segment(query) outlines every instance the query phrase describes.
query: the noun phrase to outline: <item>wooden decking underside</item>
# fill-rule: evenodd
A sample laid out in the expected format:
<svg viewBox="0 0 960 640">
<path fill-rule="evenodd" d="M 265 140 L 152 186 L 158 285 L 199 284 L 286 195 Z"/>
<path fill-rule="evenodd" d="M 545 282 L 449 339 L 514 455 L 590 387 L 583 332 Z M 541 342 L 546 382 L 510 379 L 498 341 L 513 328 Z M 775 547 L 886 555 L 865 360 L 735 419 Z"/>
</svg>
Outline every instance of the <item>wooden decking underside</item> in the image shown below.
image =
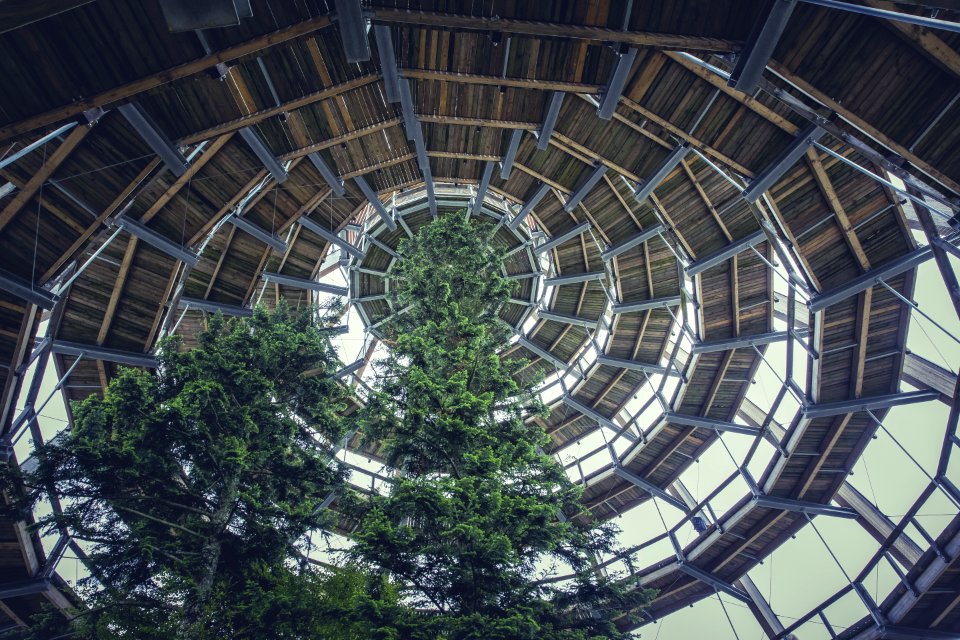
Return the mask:
<svg viewBox="0 0 960 640">
<path fill-rule="evenodd" d="M 173 243 L 201 253 L 195 268 L 122 231 L 63 293 L 55 339 L 140 353 L 149 353 L 166 326 L 187 334 L 203 323 L 203 311 L 176 309 L 182 297 L 248 307 L 256 299 L 306 304 L 313 298 L 301 289 L 262 282 L 263 271 L 315 279 L 324 267 L 330 244 L 298 221 L 303 217 L 357 244 L 363 240 L 352 224 L 374 215 L 352 177 L 363 176 L 385 201 L 424 182 L 413 146 L 406 138 L 400 104 L 388 103 L 374 37 L 371 62 L 347 64 L 338 29 L 314 3 L 254 2 L 254 16 L 239 27 L 207 31 L 210 46 L 222 59 L 209 58 L 194 33 L 170 34 L 153 2 L 136 14 L 122 1 L 100 0 L 0 35 L 0 58 L 6 87 L 0 95 L 0 139 L 14 151 L 97 105 L 107 109 L 92 126 L 79 125 L 0 171 L 16 190 L 0 199 L 0 268 L 42 288 L 67 278 L 115 231 L 109 224 L 118 215 L 137 220 Z M 607 265 L 617 304 L 679 295 L 683 282 L 679 253 L 695 262 L 763 229 L 778 236 L 779 246 L 766 239 L 704 271 L 694 281 L 700 341 L 709 342 L 772 332 L 780 301 L 770 264 L 787 250 L 812 293 L 829 291 L 908 254 L 916 247 L 897 194 L 828 154 L 811 149 L 752 207 L 741 198 L 739 188 L 762 171 L 808 122 L 767 90 L 748 97 L 679 52 L 687 51 L 729 70 L 726 54 L 740 49 L 768 2 L 668 1 L 636 4 L 625 25 L 620 2 L 474 3 L 451 0 L 408 12 L 388 2 L 371 2 L 374 24 L 389 24 L 401 76 L 408 79 L 435 183 L 477 185 L 487 162 L 501 160 L 514 130 L 524 131 L 509 178 L 494 170 L 488 195 L 521 206 L 543 183 L 551 187 L 527 222 L 549 240 L 587 221 L 593 227 L 550 250 L 559 277 L 605 270 L 601 252 L 661 223 L 665 230 L 613 258 Z M 769 64 L 766 81 L 831 119 L 835 127 L 909 163 L 908 170 L 952 196 L 960 195 L 960 100 L 960 35 L 905 32 L 875 19 L 799 4 Z M 819 325 L 807 324 L 820 362 L 802 390 L 819 404 L 898 392 L 904 361 L 908 314 L 890 290 L 876 286 L 825 308 Z M 758 482 L 770 496 L 828 504 L 876 429 L 866 413 L 849 413 L 790 424 L 787 436 L 804 455 L 774 454 Z M 800 513 L 760 507 L 747 497 L 683 550 L 690 563 L 731 584 L 807 522 Z M 687 355 L 673 412 L 732 422 L 762 362 L 757 349 L 739 348 Z M 657 421 L 619 457 L 622 469 L 664 490 L 717 441 L 716 431 Z M 41 313 L 24 300 L 0 291 L 0 428 L 9 430 Z M 675 305 L 613 315 L 606 356 L 658 365 L 674 353 Z M 648 382 L 642 371 L 603 364 L 592 366 L 569 395 L 612 422 Z M 649 614 L 655 619 L 713 593 L 713 588 L 682 572 L 672 556 L 637 573 L 643 584 L 662 589 Z M 651 498 L 651 493 L 606 467 L 585 477 L 584 505 L 598 518 L 609 519 Z M 191 164 L 178 179 L 114 107 L 136 101 L 165 135 L 187 149 Z M 560 362 L 571 363 L 587 344 L 592 329 L 542 317 L 525 338 Z M 596 321 L 609 304 L 599 280 L 556 286 L 548 304 L 552 312 Z M 612 120 L 598 119 L 595 102 L 616 64 L 616 52 L 605 41 L 628 42 L 640 49 Z M 597 421 L 558 401 L 542 423 L 556 452 L 598 429 Z M 99 391 L 117 371 L 114 363 L 83 358 L 63 387 L 71 401 Z M 680 141 L 694 148 L 641 205 L 632 189 L 654 171 Z M 279 186 L 238 132 L 249 125 L 278 158 L 291 161 L 287 180 Z M 287 243 L 283 253 L 223 219 L 244 201 L 243 218 Z M 536 136 L 554 91 L 565 94 L 547 149 L 538 150 Z M 562 205 L 599 163 L 608 171 L 572 212 Z M 849 160 L 878 172 L 871 159 L 832 134 L 820 141 Z M 307 155 L 316 152 L 345 182 L 345 194 L 337 197 Z M 511 352 L 531 360 L 529 371 L 553 372 L 556 365 L 521 345 Z M 383 279 L 355 272 L 357 295 L 380 295 Z M 913 294 L 914 271 L 886 280 L 907 299 Z M 384 270 L 390 255 L 373 246 L 362 266 Z M 4 574 L 20 580 L 24 560 L 3 558 Z M 371 320 L 390 313 L 383 301 L 363 303 Z M 74 357 L 57 355 L 53 362 L 60 374 L 74 365 Z M 517 253 L 510 274 L 529 269 L 524 253 Z M 231 65 L 223 80 L 209 72 L 218 61 Z M 524 307 L 515 304 L 503 317 L 519 323 Z M 379 239 L 393 247 L 405 233 L 400 229 Z"/>
</svg>

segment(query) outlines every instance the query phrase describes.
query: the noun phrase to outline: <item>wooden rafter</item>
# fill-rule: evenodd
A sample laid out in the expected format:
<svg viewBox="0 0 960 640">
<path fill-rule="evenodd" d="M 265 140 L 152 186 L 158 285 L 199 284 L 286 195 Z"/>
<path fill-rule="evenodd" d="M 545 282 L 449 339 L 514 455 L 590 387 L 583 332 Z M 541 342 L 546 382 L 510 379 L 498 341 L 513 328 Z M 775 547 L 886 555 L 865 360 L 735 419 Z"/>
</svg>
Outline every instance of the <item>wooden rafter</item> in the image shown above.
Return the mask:
<svg viewBox="0 0 960 640">
<path fill-rule="evenodd" d="M 870 262 L 850 221 L 823 166 L 818 154 L 813 148 L 807 151 L 807 161 L 819 189 L 833 214 L 847 245 L 856 259 L 862 271 L 866 273 L 870 268 Z"/>
<path fill-rule="evenodd" d="M 331 25 L 330 17 L 324 15 L 299 22 L 270 33 L 264 34 L 242 43 L 209 54 L 180 65 L 148 75 L 77 101 L 18 121 L 0 128 L 0 141 L 77 116 L 88 110 L 126 100 L 162 85 L 200 73 L 221 63 L 226 63 L 302 36 Z"/>
<path fill-rule="evenodd" d="M 93 127 L 83 126 L 76 126 L 50 156 L 46 158 L 43 164 L 0 213 L 0 232 L 4 229 L 27 203 L 32 199 L 44 184 L 91 131 Z"/>
</svg>

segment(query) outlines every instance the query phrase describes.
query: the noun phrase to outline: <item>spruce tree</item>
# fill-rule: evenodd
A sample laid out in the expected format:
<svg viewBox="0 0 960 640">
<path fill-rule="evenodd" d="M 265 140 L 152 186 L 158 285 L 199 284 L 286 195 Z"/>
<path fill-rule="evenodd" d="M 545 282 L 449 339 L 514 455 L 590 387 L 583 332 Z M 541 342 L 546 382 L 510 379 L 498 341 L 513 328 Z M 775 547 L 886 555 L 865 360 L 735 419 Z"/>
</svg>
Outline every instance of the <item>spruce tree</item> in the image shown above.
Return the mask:
<svg viewBox="0 0 960 640">
<path fill-rule="evenodd" d="M 402 259 L 393 267 L 395 307 L 407 309 L 390 327 L 390 353 L 380 368 L 377 384 L 360 418 L 368 436 L 383 443 L 396 477 L 389 494 L 357 501 L 360 523 L 351 557 L 372 572 L 380 571 L 403 590 L 406 607 L 384 607 L 380 637 L 460 640 L 466 638 L 564 640 L 622 637 L 610 620 L 647 602 L 650 592 L 626 590 L 594 569 L 597 555 L 616 551 L 615 531 L 610 525 L 576 524 L 562 515 L 581 513 L 580 491 L 543 449 L 549 443 L 544 431 L 525 420 L 544 409 L 532 383 L 523 383 L 516 374 L 525 361 L 500 357 L 510 340 L 510 330 L 496 315 L 511 293 L 512 283 L 501 274 L 502 253 L 493 246 L 494 225 L 477 220 L 468 221 L 463 212 L 436 218 L 398 248 Z M 567 584 L 538 579 L 549 566 L 576 574 Z"/>
<path fill-rule="evenodd" d="M 37 524 L 48 531 L 65 531 L 90 546 L 91 577 L 83 583 L 87 606 L 71 626 L 79 638 L 367 638 L 364 623 L 345 624 L 341 612 L 356 610 L 353 594 L 366 593 L 366 578 L 350 567 L 334 574 L 320 574 L 305 566 L 296 547 L 306 533 L 329 523 L 323 501 L 343 483 L 343 472 L 333 458 L 331 445 L 340 439 L 349 390 L 330 375 L 340 366 L 323 326 L 339 315 L 335 310 L 322 318 L 310 311 L 294 311 L 282 306 L 272 313 L 258 308 L 251 319 L 212 318 L 192 349 L 185 349 L 175 337 L 161 343 L 156 371 L 122 369 L 101 398 L 92 396 L 74 405 L 74 429 L 37 450 L 35 469 L 5 480 L 27 488 L 19 509 L 30 509 L 50 490 L 64 502 L 63 514 L 50 513 Z"/>
</svg>

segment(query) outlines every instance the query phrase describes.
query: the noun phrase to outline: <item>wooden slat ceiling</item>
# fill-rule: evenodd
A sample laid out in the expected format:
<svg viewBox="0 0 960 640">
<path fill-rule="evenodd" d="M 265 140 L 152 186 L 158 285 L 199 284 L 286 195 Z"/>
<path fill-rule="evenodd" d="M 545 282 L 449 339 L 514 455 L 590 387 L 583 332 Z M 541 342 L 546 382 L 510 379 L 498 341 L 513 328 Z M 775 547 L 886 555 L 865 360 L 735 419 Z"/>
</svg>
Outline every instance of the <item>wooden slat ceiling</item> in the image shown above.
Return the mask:
<svg viewBox="0 0 960 640">
<path fill-rule="evenodd" d="M 194 33 L 168 33 L 156 2 L 94 1 L 0 34 L 0 138 L 9 154 L 96 106 L 106 111 L 0 170 L 16 189 L 0 200 L 0 268 L 46 288 L 81 263 L 113 233 L 109 222 L 121 212 L 175 243 L 201 253 L 193 269 L 123 231 L 66 290 L 57 339 L 149 353 L 164 326 L 177 321 L 179 296 L 247 306 L 258 294 L 262 271 L 317 278 L 330 245 L 297 221 L 304 216 L 335 232 L 371 213 L 352 177 L 363 176 L 384 199 L 423 183 L 413 147 L 406 139 L 400 106 L 387 102 L 374 39 L 372 61 L 348 65 L 326 2 L 253 1 L 254 17 L 234 27 L 206 31 L 209 55 Z M 776 229 L 814 291 L 825 291 L 910 252 L 915 246 L 895 194 L 829 155 L 812 150 L 785 174 L 756 207 L 748 206 L 718 166 L 742 184 L 763 170 L 808 122 L 767 90 L 747 96 L 679 53 L 687 51 L 727 69 L 769 1 L 663 0 L 656 2 L 397 2 L 365 1 L 375 23 L 389 25 L 401 75 L 409 80 L 435 182 L 476 185 L 487 161 L 502 158 L 513 130 L 524 130 L 513 169 L 505 181 L 495 170 L 489 193 L 521 205 L 544 183 L 551 187 L 529 222 L 550 238 L 588 221 L 597 240 L 611 247 L 661 222 L 665 231 L 609 261 L 614 293 L 624 303 L 678 295 L 682 282 L 677 251 L 696 261 L 762 229 Z M 868 18 L 799 3 L 764 75 L 771 86 L 830 116 L 835 127 L 907 162 L 908 169 L 956 197 L 960 192 L 960 100 L 957 36 L 909 31 Z M 824 356 L 807 392 L 824 402 L 898 391 L 908 316 L 889 291 L 877 287 L 826 308 L 815 346 Z M 775 246 L 765 241 L 695 278 L 701 339 L 718 340 L 773 331 Z M 875 428 L 863 413 L 804 423 L 798 449 L 821 455 L 772 460 L 760 481 L 773 495 L 827 503 Z M 746 500 L 684 550 L 697 566 L 731 583 L 804 524 L 796 513 L 758 508 Z M 732 421 L 761 362 L 757 350 L 747 348 L 690 356 L 674 411 Z M 623 455 L 623 469 L 664 489 L 717 440 L 714 431 L 660 422 Z M 17 369 L 29 352 L 41 316 L 35 306 L 0 293 L 0 378 L 3 388 L 2 432 L 10 427 L 21 382 Z M 673 319 L 666 308 L 615 315 L 606 355 L 654 364 L 670 354 Z M 644 373 L 606 365 L 592 367 L 570 395 L 605 418 L 614 418 L 645 383 Z M 587 478 L 584 502 L 595 517 L 610 518 L 649 499 L 650 494 L 605 468 Z M 639 572 L 638 579 L 663 590 L 650 610 L 654 619 L 713 592 L 665 560 Z M 162 132 L 192 155 L 191 165 L 180 179 L 170 173 L 115 108 L 136 101 Z M 526 338 L 561 361 L 570 362 L 589 340 L 585 328 L 540 318 Z M 640 49 L 613 119 L 600 120 L 594 103 L 617 62 L 613 42 Z M 551 311 L 594 319 L 607 303 L 597 282 L 559 286 L 548 301 Z M 551 250 L 552 261 L 562 276 L 602 269 L 601 253 L 592 239 L 576 237 Z M 598 428 L 595 421 L 559 403 L 543 423 L 557 451 Z M 632 197 L 632 186 L 652 173 L 680 141 L 695 148 L 642 205 Z M 116 365 L 84 359 L 65 388 L 68 399 L 82 398 L 110 380 Z M 237 132 L 249 125 L 277 157 L 291 161 L 288 178 L 279 186 Z M 220 224 L 242 201 L 245 219 L 288 242 L 282 253 L 231 224 Z M 538 150 L 536 136 L 553 90 L 566 94 L 546 150 Z M 562 203 L 588 176 L 597 162 L 609 170 L 572 213 Z M 315 151 L 345 182 L 345 195 L 336 196 L 306 155 Z M 303 291 L 271 284 L 262 301 L 308 301 Z M 863 154 L 830 135 L 823 143 L 854 162 L 875 168 Z M 383 292 L 378 277 L 359 273 L 360 296 Z M 555 367 L 521 346 L 510 352 L 531 359 L 530 373 Z M 203 323 L 201 312 L 187 311 L 177 330 L 189 334 Z M 915 275 L 909 271 L 888 284 L 910 298 Z M 382 270 L 390 257 L 379 248 L 368 253 L 365 266 Z M 385 315 L 386 304 L 370 302 L 368 316 Z M 57 369 L 64 372 L 73 358 L 56 356 Z M 404 231 L 379 237 L 393 247 Z M 220 62 L 230 67 L 222 78 L 212 70 Z M 518 324 L 521 306 L 504 318 Z"/>
</svg>

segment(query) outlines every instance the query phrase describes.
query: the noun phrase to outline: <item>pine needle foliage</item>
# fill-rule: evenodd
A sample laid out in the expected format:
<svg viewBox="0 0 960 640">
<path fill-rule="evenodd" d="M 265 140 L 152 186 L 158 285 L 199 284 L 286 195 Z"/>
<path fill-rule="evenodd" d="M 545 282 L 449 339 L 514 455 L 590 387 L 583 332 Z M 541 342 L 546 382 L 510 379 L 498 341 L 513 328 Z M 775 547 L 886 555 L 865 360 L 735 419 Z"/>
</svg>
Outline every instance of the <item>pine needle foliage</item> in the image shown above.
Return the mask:
<svg viewBox="0 0 960 640">
<path fill-rule="evenodd" d="M 36 468 L 6 480 L 26 488 L 19 509 L 28 510 L 50 491 L 63 500 L 63 514 L 52 513 L 38 520 L 39 527 L 51 532 L 66 531 L 91 547 L 92 576 L 84 582 L 88 605 L 72 628 L 79 638 L 366 638 L 364 627 L 336 622 L 343 609 L 356 609 L 342 574 L 320 575 L 291 561 L 297 554 L 295 545 L 307 532 L 327 524 L 323 500 L 343 484 L 343 471 L 332 457 L 331 445 L 341 437 L 348 390 L 330 375 L 340 366 L 323 326 L 339 315 L 334 311 L 320 319 L 314 311 L 294 311 L 282 305 L 273 313 L 258 308 L 251 319 L 212 318 L 189 351 L 174 338 L 161 343 L 157 371 L 122 369 L 101 398 L 93 396 L 73 405 L 74 429 L 36 451 Z M 340 598 L 331 600 L 330 584 Z"/>
<path fill-rule="evenodd" d="M 526 421 L 544 410 L 532 384 L 522 383 L 517 375 L 525 361 L 500 357 L 509 342 L 510 330 L 496 315 L 511 293 L 513 283 L 501 274 L 502 253 L 493 241 L 496 228 L 482 220 L 468 220 L 463 212 L 436 218 L 398 248 L 402 258 L 394 267 L 394 305 L 408 310 L 391 325 L 391 353 L 379 370 L 377 386 L 360 418 L 367 436 L 384 443 L 389 462 L 398 472 L 389 494 L 356 501 L 359 524 L 351 557 L 370 571 L 381 571 L 404 590 L 406 607 L 390 607 L 377 637 L 427 639 L 502 639 L 575 640 L 623 637 L 612 621 L 647 602 L 651 594 L 642 590 L 629 591 L 595 569 L 596 557 L 616 551 L 615 528 L 605 524 L 576 524 L 561 514 L 581 514 L 580 492 L 553 458 L 543 452 L 549 441 L 542 429 Z M 568 583 L 553 583 L 540 579 L 549 567 L 576 574 Z"/>
</svg>

